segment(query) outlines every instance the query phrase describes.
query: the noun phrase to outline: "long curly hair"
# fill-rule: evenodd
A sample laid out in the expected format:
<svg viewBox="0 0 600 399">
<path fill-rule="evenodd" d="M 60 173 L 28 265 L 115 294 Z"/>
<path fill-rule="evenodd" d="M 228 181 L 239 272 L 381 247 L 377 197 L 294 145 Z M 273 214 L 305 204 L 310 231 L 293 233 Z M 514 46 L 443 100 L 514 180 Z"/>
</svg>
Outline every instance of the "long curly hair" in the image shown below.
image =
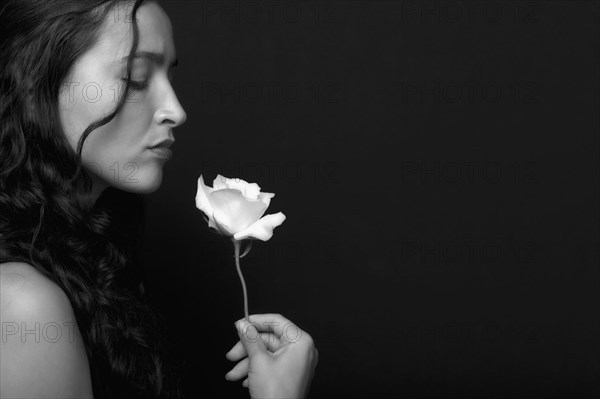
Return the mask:
<svg viewBox="0 0 600 399">
<path fill-rule="evenodd" d="M 126 86 L 113 112 L 88 126 L 79 140 L 76 152 L 69 144 L 60 124 L 58 101 L 61 88 L 76 59 L 97 42 L 103 23 L 112 11 L 130 8 L 134 42 L 129 54 L 136 52 L 139 34 L 135 16 L 142 0 L 7 0 L 0 8 L 0 263 L 16 261 L 29 263 L 60 287 L 70 299 L 88 354 L 95 398 L 181 398 L 182 394 L 177 374 L 182 364 L 171 358 L 165 331 L 160 328 L 162 317 L 145 301 L 138 252 L 144 225 L 144 202 L 139 194 L 123 192 L 109 186 L 95 202 L 92 193 L 92 178 L 82 165 L 81 154 L 84 141 L 94 130 L 110 122 L 121 109 L 129 92 L 132 57 L 128 61 Z"/>
</svg>

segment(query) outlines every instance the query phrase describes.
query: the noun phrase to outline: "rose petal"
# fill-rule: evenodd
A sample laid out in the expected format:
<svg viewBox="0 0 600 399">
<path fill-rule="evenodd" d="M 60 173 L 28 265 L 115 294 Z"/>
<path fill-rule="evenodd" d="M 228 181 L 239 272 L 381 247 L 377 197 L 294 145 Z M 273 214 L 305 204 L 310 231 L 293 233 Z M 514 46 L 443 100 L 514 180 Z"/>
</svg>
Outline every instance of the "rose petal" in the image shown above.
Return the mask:
<svg viewBox="0 0 600 399">
<path fill-rule="evenodd" d="M 219 209 L 215 209 L 213 214 L 214 218 L 214 222 L 217 230 L 222 234 L 229 236 L 232 236 L 235 232 L 229 224 L 229 219 L 227 214 Z"/>
<path fill-rule="evenodd" d="M 218 174 L 213 183 L 213 187 L 217 189 L 222 189 L 227 188 L 239 190 L 247 199 L 252 200 L 257 200 L 261 190 L 259 185 L 255 183 L 249 183 L 242 179 L 237 178 L 233 179 L 227 178 Z"/>
<path fill-rule="evenodd" d="M 209 220 L 208 223 L 209 227 L 216 228 L 216 225 L 213 218 L 213 214 L 214 210 L 209 199 L 212 189 L 206 186 L 203 179 L 201 174 L 198 180 L 198 186 L 196 198 L 196 204 L 197 208 L 205 213 Z"/>
<path fill-rule="evenodd" d="M 275 214 L 270 214 L 263 217 L 255 223 L 243 230 L 233 235 L 235 240 L 241 240 L 250 237 L 256 238 L 265 241 L 269 240 L 272 237 L 274 228 L 282 224 L 286 217 L 281 211 Z"/>
<path fill-rule="evenodd" d="M 257 200 L 258 196 L 260 192 L 260 187 L 255 183 L 251 184 L 241 179 L 229 179 L 226 183 L 227 187 L 232 189 L 236 189 L 242 192 L 245 197 L 251 200 Z"/>
<path fill-rule="evenodd" d="M 259 220 L 268 207 L 261 201 L 250 201 L 245 198 L 239 190 L 233 189 L 220 189 L 212 192 L 209 197 L 211 204 L 215 210 L 215 218 L 218 213 L 218 222 L 227 227 L 228 231 L 234 234 L 244 229 Z"/>
<path fill-rule="evenodd" d="M 262 202 L 266 205 L 267 209 L 270 204 L 270 200 L 276 195 L 273 193 L 268 193 L 264 192 L 266 193 L 260 193 L 258 196 L 258 200 L 262 201 Z"/>
<path fill-rule="evenodd" d="M 213 181 L 213 190 L 218 190 L 226 188 L 228 188 L 227 184 L 226 186 L 226 181 L 231 179 L 229 179 L 227 178 L 219 174 L 218 174 Z"/>
</svg>

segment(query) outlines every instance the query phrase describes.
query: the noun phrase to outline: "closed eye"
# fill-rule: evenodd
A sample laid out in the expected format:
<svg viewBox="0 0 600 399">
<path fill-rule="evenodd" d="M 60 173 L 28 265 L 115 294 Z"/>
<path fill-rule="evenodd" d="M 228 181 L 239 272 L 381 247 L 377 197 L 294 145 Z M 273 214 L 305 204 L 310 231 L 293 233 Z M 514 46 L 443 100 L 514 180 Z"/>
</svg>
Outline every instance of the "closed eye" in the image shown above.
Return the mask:
<svg viewBox="0 0 600 399">
<path fill-rule="evenodd" d="M 139 82 L 133 80 L 121 79 L 126 82 L 128 81 L 129 83 L 129 87 L 133 89 L 133 90 L 140 91 L 144 90 L 149 86 L 148 81 Z"/>
</svg>

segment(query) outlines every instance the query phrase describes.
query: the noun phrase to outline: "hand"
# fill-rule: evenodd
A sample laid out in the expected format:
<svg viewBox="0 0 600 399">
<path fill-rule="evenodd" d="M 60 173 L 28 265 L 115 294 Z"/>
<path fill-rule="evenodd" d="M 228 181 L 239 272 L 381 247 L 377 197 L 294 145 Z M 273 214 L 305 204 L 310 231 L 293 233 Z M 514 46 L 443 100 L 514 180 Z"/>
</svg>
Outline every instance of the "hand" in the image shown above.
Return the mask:
<svg viewBox="0 0 600 399">
<path fill-rule="evenodd" d="M 231 381 L 237 381 L 247 376 L 242 385 L 249 389 L 251 398 L 304 398 L 308 392 L 318 360 L 318 352 L 315 347 L 311 336 L 280 314 L 257 314 L 249 316 L 250 324 L 244 319 L 239 320 L 235 323 L 240 339 L 226 355 L 227 359 L 240 362 L 226 374 L 225 378 Z"/>
</svg>

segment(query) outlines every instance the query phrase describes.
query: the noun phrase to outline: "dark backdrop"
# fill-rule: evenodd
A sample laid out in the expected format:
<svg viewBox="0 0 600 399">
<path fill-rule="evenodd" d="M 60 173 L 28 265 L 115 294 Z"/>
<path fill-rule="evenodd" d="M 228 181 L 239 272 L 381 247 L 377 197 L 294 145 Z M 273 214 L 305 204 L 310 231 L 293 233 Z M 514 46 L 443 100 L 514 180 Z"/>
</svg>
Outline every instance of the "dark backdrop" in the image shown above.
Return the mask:
<svg viewBox="0 0 600 399">
<path fill-rule="evenodd" d="M 148 197 L 147 232 L 143 249 L 150 302 L 166 316 L 169 334 L 180 355 L 189 361 L 183 382 L 189 397 L 208 392 L 214 397 L 248 397 L 246 389 L 223 378 L 233 365 L 223 356 L 238 339 L 232 323 L 243 316 L 243 298 L 230 241 L 211 233 L 194 202 L 199 174 L 210 184 L 217 173 L 258 183 L 264 191 L 277 193 L 267 213 L 282 211 L 288 216 L 269 242 L 257 242 L 241 263 L 249 290 L 250 313 L 282 313 L 314 337 L 320 356 L 310 398 L 403 397 L 407 398 L 600 397 L 600 312 L 598 155 L 599 151 L 599 3 L 594 1 L 500 2 L 450 1 L 161 1 L 173 24 L 179 64 L 173 83 L 189 121 L 176 130 L 175 156 L 166 166 L 162 188 Z"/>
</svg>

